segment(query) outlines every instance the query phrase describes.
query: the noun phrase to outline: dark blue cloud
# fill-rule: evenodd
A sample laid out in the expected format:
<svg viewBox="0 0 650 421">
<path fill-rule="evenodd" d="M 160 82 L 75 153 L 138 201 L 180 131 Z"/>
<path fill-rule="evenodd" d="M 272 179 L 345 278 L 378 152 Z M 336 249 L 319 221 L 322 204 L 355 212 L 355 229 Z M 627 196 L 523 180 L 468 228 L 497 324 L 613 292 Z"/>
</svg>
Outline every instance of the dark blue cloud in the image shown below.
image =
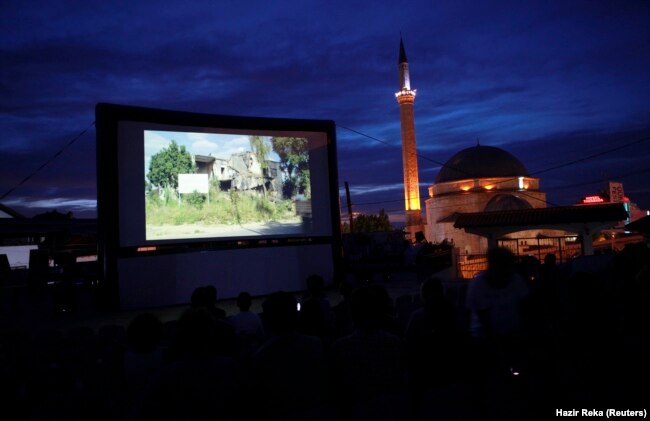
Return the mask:
<svg viewBox="0 0 650 421">
<path fill-rule="evenodd" d="M 375 2 L 323 1 L 287 2 L 156 2 L 152 1 L 12 2 L 3 6 L 0 16 L 4 36 L 0 40 L 0 170 L 0 196 L 46 162 L 93 121 L 95 102 L 111 102 L 208 113 L 332 119 L 339 123 L 339 180 L 351 183 L 358 203 L 373 202 L 363 210 L 388 209 L 399 213 L 403 194 L 397 186 L 402 182 L 399 113 L 393 93 L 397 90 L 397 58 L 400 30 L 406 43 L 413 86 L 418 90 L 415 111 L 423 199 L 440 166 L 457 151 L 477 143 L 504 147 L 521 158 L 531 171 L 586 156 L 647 135 L 650 128 L 650 85 L 646 74 L 650 64 L 650 3 L 643 1 L 524 2 L 509 1 Z M 3 201 L 30 215 L 50 207 L 92 215 L 95 192 L 94 136 L 93 129 Z M 596 187 L 587 183 L 602 176 L 623 177 L 627 192 L 641 205 L 650 209 L 647 167 L 649 143 L 642 143 L 611 155 L 545 173 L 541 179 L 554 203 L 569 204 Z"/>
</svg>

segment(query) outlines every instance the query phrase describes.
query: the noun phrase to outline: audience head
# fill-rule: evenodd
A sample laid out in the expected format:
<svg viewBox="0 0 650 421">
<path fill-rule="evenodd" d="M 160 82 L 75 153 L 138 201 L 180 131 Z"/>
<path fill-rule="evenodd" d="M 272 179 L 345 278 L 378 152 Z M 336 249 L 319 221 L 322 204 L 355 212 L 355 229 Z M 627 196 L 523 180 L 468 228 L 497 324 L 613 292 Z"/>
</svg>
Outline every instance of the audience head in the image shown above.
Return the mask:
<svg viewBox="0 0 650 421">
<path fill-rule="evenodd" d="M 391 300 L 385 288 L 379 285 L 371 284 L 359 288 L 352 293 L 351 300 L 351 309 L 352 319 L 357 328 L 362 329 L 369 329 L 380 328 L 388 317 L 390 317 L 391 309 Z"/>
<path fill-rule="evenodd" d="M 263 303 L 263 315 L 269 327 L 274 333 L 279 334 L 289 333 L 296 330 L 298 321 L 297 300 L 290 294 L 283 291 L 279 291 L 269 295 Z"/>
<path fill-rule="evenodd" d="M 205 287 L 206 293 L 206 301 L 209 307 L 210 306 L 215 306 L 217 301 L 217 290 L 215 286 L 211 285 Z"/>
<path fill-rule="evenodd" d="M 556 262 L 556 255 L 553 253 L 548 253 L 547 255 L 546 253 L 544 260 L 544 264 L 550 267 L 551 266 L 555 266 Z"/>
<path fill-rule="evenodd" d="M 209 310 L 200 306 L 199 308 L 189 308 L 182 314 L 178 321 L 176 340 L 176 345 L 179 352 L 182 357 L 208 356 L 217 354 L 218 343 L 216 322 Z"/>
<path fill-rule="evenodd" d="M 437 277 L 433 276 L 426 279 L 423 283 L 421 287 L 421 299 L 425 306 L 434 305 L 444 300 L 444 289 L 441 280 Z"/>
<path fill-rule="evenodd" d="M 604 284 L 602 278 L 595 274 L 584 272 L 576 272 L 571 274 L 568 280 L 568 297 L 573 307 L 582 311 L 598 308 L 602 303 L 604 291 Z"/>
<path fill-rule="evenodd" d="M 153 352 L 160 343 L 163 338 L 163 325 L 156 315 L 149 313 L 137 314 L 127 327 L 127 341 L 129 346 L 134 352 L 141 353 L 148 353 Z"/>
<path fill-rule="evenodd" d="M 248 311 L 250 308 L 252 304 L 252 299 L 251 295 L 247 292 L 242 292 L 238 295 L 237 300 L 237 306 L 240 310 L 241 311 Z"/>
<path fill-rule="evenodd" d="M 306 279 L 307 289 L 311 296 L 321 296 L 324 292 L 325 286 L 325 282 L 322 276 L 316 274 L 312 274 Z"/>
<path fill-rule="evenodd" d="M 191 297 L 191 304 L 192 308 L 197 308 L 202 307 L 206 300 L 205 299 L 205 291 L 204 287 L 199 287 L 193 290 Z"/>
<path fill-rule="evenodd" d="M 505 287 L 510 282 L 510 278 L 515 271 L 516 261 L 514 254 L 506 248 L 495 248 L 489 250 L 487 255 L 488 261 L 488 281 L 492 286 L 499 287 Z"/>
<path fill-rule="evenodd" d="M 216 305 L 217 297 L 217 292 L 216 287 L 211 285 L 209 286 L 199 287 L 194 290 L 191 297 L 191 304 L 193 308 L 203 307 L 208 308 L 214 307 Z"/>
</svg>

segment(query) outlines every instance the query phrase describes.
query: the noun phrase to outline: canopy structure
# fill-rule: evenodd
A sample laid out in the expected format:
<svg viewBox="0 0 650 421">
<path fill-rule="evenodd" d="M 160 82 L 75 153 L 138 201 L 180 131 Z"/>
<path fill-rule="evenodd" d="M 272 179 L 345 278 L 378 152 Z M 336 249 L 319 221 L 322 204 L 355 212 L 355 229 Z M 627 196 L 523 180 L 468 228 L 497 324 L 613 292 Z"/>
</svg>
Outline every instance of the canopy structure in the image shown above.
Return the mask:
<svg viewBox="0 0 650 421">
<path fill-rule="evenodd" d="M 628 218 L 628 214 L 622 203 L 613 204 L 566 206 L 562 207 L 521 209 L 489 212 L 461 213 L 456 213 L 454 227 L 476 235 L 482 236 L 488 239 L 488 248 L 497 248 L 497 240 L 502 238 L 506 235 L 514 232 L 539 229 L 546 229 L 561 230 L 576 233 L 581 237 L 583 255 L 593 255 L 592 233 L 612 227 Z"/>
<path fill-rule="evenodd" d="M 644 240 L 646 244 L 650 246 L 650 216 L 646 216 L 638 219 L 630 224 L 625 225 L 625 231 L 637 232 L 643 235 Z"/>
<path fill-rule="evenodd" d="M 641 233 L 645 235 L 650 235 L 650 216 L 646 216 L 637 220 L 625 226 L 626 231 L 632 231 Z"/>
</svg>

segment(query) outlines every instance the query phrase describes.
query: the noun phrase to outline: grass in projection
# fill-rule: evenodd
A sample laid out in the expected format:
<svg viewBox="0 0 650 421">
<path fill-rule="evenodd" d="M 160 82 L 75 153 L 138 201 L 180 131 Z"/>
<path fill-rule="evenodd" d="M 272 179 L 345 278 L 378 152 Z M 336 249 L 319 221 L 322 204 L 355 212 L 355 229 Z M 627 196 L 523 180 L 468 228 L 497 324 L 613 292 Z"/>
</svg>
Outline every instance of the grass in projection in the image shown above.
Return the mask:
<svg viewBox="0 0 650 421">
<path fill-rule="evenodd" d="M 311 193 L 308 142 L 305 138 L 161 131 L 146 130 L 144 135 L 145 149 L 144 165 L 146 240 L 273 235 L 293 235 L 308 234 L 311 230 Z"/>
</svg>

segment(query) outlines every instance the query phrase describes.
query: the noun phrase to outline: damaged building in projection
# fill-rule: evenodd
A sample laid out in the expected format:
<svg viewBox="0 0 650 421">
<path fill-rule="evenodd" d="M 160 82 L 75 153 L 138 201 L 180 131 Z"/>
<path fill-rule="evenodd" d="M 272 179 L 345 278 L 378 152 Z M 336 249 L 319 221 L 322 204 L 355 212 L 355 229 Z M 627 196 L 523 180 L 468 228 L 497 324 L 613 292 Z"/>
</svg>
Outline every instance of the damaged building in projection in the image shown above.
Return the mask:
<svg viewBox="0 0 650 421">
<path fill-rule="evenodd" d="M 197 174 L 207 174 L 210 180 L 218 180 L 220 189 L 225 191 L 233 188 L 240 191 L 253 190 L 268 192 L 281 192 L 282 187 L 282 183 L 280 163 L 275 161 L 269 160 L 264 161 L 264 165 L 261 164 L 255 154 L 248 151 L 233 154 L 227 159 L 203 155 L 194 155 L 194 159 L 197 169 Z"/>
</svg>

